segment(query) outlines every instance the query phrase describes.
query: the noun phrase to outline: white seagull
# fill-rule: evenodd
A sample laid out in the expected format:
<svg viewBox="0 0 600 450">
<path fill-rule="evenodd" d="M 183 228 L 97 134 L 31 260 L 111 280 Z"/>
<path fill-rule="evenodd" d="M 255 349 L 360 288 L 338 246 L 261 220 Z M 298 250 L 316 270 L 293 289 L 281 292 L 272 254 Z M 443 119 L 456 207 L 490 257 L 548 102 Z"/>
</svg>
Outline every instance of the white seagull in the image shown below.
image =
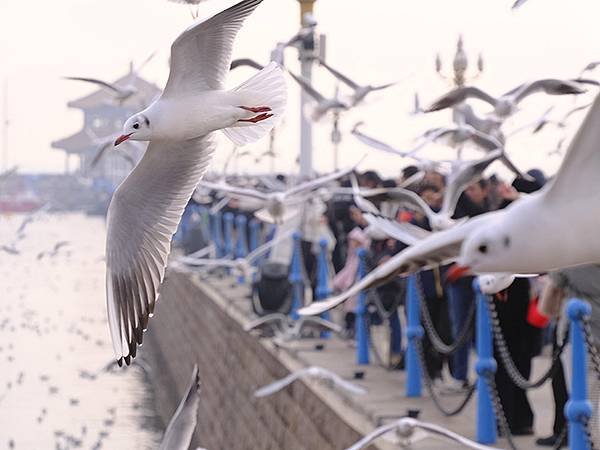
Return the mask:
<svg viewBox="0 0 600 450">
<path fill-rule="evenodd" d="M 314 102 L 309 111 L 305 111 L 315 123 L 320 120 L 330 112 L 349 110 L 353 105 L 338 96 L 337 88 L 335 97 L 328 98 L 315 89 L 309 82 L 300 76 L 288 71 L 289 74 L 314 101 Z"/>
<path fill-rule="evenodd" d="M 348 86 L 354 91 L 351 97 L 351 105 L 355 106 L 360 103 L 372 92 L 386 89 L 395 85 L 395 82 L 376 86 L 368 85 L 360 85 L 341 73 L 330 66 L 323 60 L 319 58 L 320 65 L 322 66 L 340 81 Z"/>
<path fill-rule="evenodd" d="M 160 445 L 159 450 L 188 450 L 191 441 L 196 427 L 199 403 L 200 399 L 200 382 L 198 374 L 198 366 L 194 365 L 192 376 L 185 393 L 176 411 L 170 421 L 167 427 Z"/>
<path fill-rule="evenodd" d="M 462 266 L 470 268 L 475 274 L 490 273 L 528 274 L 543 273 L 560 268 L 600 262 L 600 242 L 597 238 L 597 218 L 600 213 L 600 189 L 595 188 L 594 181 L 600 168 L 600 129 L 597 125 L 600 120 L 600 97 L 596 97 L 592 107 L 572 142 L 557 175 L 541 190 L 515 201 L 505 209 L 481 215 L 453 228 L 433 234 L 399 253 L 375 269 L 344 293 L 330 299 L 316 302 L 298 311 L 302 315 L 319 314 L 338 305 L 359 292 L 392 279 L 402 273 L 446 261 L 457 260 Z"/>
<path fill-rule="evenodd" d="M 234 39 L 245 20 L 263 0 L 244 0 L 212 17 L 194 24 L 180 35 L 172 44 L 170 74 L 162 96 L 147 108 L 128 119 L 115 146 L 127 140 L 150 141 L 143 158 L 113 195 L 107 217 L 107 302 L 109 323 L 114 350 L 120 362 L 129 363 L 136 353 L 136 346 L 142 343 L 143 333 L 153 312 L 163 278 L 171 241 L 187 203 L 209 163 L 215 146 L 212 132 L 221 129 L 235 143 L 239 145 L 255 141 L 269 132 L 283 112 L 286 101 L 285 79 L 279 67 L 273 63 L 234 90 L 225 90 L 225 78 L 229 70 Z"/>
<path fill-rule="evenodd" d="M 311 367 L 304 368 L 292 373 L 287 376 L 261 388 L 254 392 L 254 397 L 265 397 L 279 391 L 298 379 L 308 377 L 327 381 L 331 383 L 335 386 L 351 393 L 358 395 L 362 395 L 366 393 L 365 389 L 350 382 L 346 381 L 336 374 L 322 367 L 310 366 Z"/>
<path fill-rule="evenodd" d="M 345 450 L 359 450 L 364 448 L 376 439 L 391 431 L 396 431 L 400 437 L 406 440 L 410 440 L 416 429 L 421 429 L 434 436 L 457 442 L 466 448 L 471 448 L 477 450 L 499 450 L 495 448 L 479 444 L 447 429 L 435 424 L 424 422 L 409 417 L 405 417 L 398 420 L 380 427 L 376 429 Z"/>
<path fill-rule="evenodd" d="M 316 190 L 322 186 L 339 178 L 351 172 L 354 168 L 346 168 L 313 180 L 299 184 L 282 192 L 271 192 L 267 193 L 248 188 L 240 188 L 221 183 L 220 184 L 201 181 L 198 185 L 209 189 L 225 192 L 229 197 L 242 198 L 251 198 L 259 200 L 263 203 L 263 208 L 253 214 L 262 221 L 272 223 L 283 223 L 292 217 L 296 216 L 299 212 L 299 206 L 304 203 L 308 194 Z"/>
<path fill-rule="evenodd" d="M 342 332 L 342 327 L 328 320 L 323 319 L 319 317 L 302 317 L 297 320 L 293 320 L 292 318 L 281 313 L 273 313 L 259 318 L 247 324 L 244 328 L 246 332 L 261 327 L 269 327 L 274 331 L 276 339 L 286 342 L 299 339 L 303 336 L 303 332 L 305 328 L 311 328 L 323 331 L 331 331 L 338 334 Z"/>
<path fill-rule="evenodd" d="M 425 112 L 432 112 L 454 106 L 470 98 L 475 98 L 488 103 L 494 107 L 494 114 L 499 118 L 504 119 L 516 112 L 518 103 L 528 96 L 538 92 L 542 91 L 549 95 L 556 95 L 579 94 L 586 92 L 576 82 L 568 80 L 550 79 L 543 79 L 532 82 L 525 83 L 509 91 L 500 97 L 496 98 L 475 87 L 463 87 L 457 88 L 445 94 L 433 103 Z"/>
</svg>

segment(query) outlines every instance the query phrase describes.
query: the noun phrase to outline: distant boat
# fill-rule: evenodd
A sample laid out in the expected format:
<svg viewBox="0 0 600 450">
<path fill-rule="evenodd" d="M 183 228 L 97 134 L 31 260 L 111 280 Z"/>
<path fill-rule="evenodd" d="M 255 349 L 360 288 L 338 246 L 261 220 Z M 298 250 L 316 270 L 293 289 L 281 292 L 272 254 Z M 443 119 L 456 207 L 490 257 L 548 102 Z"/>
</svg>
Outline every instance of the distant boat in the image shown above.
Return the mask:
<svg viewBox="0 0 600 450">
<path fill-rule="evenodd" d="M 14 195 L 4 195 L 0 196 L 0 213 L 24 213 L 33 211 L 43 206 L 43 201 L 31 191 L 25 191 Z"/>
</svg>

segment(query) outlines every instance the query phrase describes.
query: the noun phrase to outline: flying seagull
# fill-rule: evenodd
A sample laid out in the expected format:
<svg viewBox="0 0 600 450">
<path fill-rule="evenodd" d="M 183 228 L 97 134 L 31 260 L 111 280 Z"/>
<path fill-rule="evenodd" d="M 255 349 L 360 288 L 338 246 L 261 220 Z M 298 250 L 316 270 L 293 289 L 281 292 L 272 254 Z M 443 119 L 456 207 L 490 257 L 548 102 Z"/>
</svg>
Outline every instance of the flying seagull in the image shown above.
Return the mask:
<svg viewBox="0 0 600 450">
<path fill-rule="evenodd" d="M 600 262 L 600 242 L 597 238 L 596 218 L 600 213 L 600 191 L 594 185 L 595 176 L 600 168 L 600 128 L 596 126 L 600 118 L 600 96 L 596 98 L 584 121 L 570 145 L 557 175 L 542 190 L 516 200 L 505 209 L 480 215 L 452 228 L 433 234 L 409 247 L 375 269 L 345 292 L 328 300 L 319 301 L 299 310 L 300 315 L 319 314 L 338 305 L 359 292 L 387 281 L 403 273 L 417 270 L 430 265 L 458 259 L 459 264 L 477 274 L 486 273 L 543 273 L 560 268 Z M 573 218 L 567 222 L 564 217 Z"/>
<path fill-rule="evenodd" d="M 366 393 L 365 389 L 350 382 L 346 381 L 336 374 L 324 368 L 313 366 L 311 366 L 294 372 L 283 378 L 261 388 L 254 392 L 254 397 L 263 397 L 271 395 L 279 391 L 298 379 L 307 377 L 325 380 L 333 384 L 333 385 L 346 391 L 357 395 L 361 395 Z"/>
<path fill-rule="evenodd" d="M 556 95 L 579 94 L 586 92 L 576 82 L 568 80 L 550 79 L 542 79 L 532 82 L 523 84 L 496 98 L 475 87 L 463 87 L 457 88 L 445 94 L 433 103 L 425 112 L 433 112 L 457 105 L 470 98 L 475 98 L 488 103 L 494 107 L 494 115 L 503 120 L 516 112 L 518 103 L 528 96 L 542 91 L 549 95 Z"/>
<path fill-rule="evenodd" d="M 297 320 L 294 320 L 288 316 L 280 313 L 273 313 L 259 318 L 251 322 L 244 327 L 245 332 L 261 327 L 270 327 L 274 330 L 275 338 L 284 341 L 289 341 L 299 339 L 302 337 L 305 328 L 315 328 L 322 331 L 331 331 L 339 334 L 343 331 L 340 326 L 328 320 L 323 319 L 319 317 L 302 317 Z"/>
<path fill-rule="evenodd" d="M 299 212 L 298 208 L 305 200 L 306 195 L 322 186 L 343 176 L 349 173 L 354 168 L 346 168 L 313 180 L 305 182 L 281 192 L 274 192 L 266 193 L 253 189 L 236 187 L 225 184 L 218 184 L 202 181 L 198 185 L 210 189 L 224 192 L 230 197 L 253 198 L 259 200 L 263 203 L 263 209 L 255 212 L 255 216 L 263 221 L 271 223 L 283 223 L 290 218 L 295 216 Z"/>
<path fill-rule="evenodd" d="M 190 382 L 182 399 L 167 427 L 158 450 L 188 450 L 190 444 L 196 427 L 201 388 L 198 373 L 198 366 L 194 365 Z"/>
<path fill-rule="evenodd" d="M 495 448 L 479 444 L 453 432 L 438 425 L 421 421 L 408 417 L 404 417 L 398 420 L 380 427 L 376 429 L 345 450 L 359 450 L 368 446 L 371 442 L 387 433 L 395 430 L 403 439 L 408 440 L 413 436 L 415 429 L 421 429 L 432 435 L 456 442 L 465 448 L 469 448 L 477 450 L 499 450 Z"/>
<path fill-rule="evenodd" d="M 320 65 L 330 72 L 334 76 L 343 83 L 350 87 L 354 92 L 351 97 L 351 105 L 355 106 L 361 102 L 372 92 L 386 89 L 395 85 L 395 82 L 376 86 L 368 85 L 360 85 L 330 66 L 323 60 L 319 58 Z"/>
<path fill-rule="evenodd" d="M 269 132 L 283 113 L 286 101 L 285 81 L 281 69 L 273 63 L 234 90 L 225 90 L 225 78 L 229 71 L 233 42 L 246 17 L 250 15 L 263 0 L 244 0 L 210 18 L 193 24 L 172 43 L 169 78 L 161 97 L 144 110 L 132 116 L 125 122 L 122 135 L 115 141 L 115 146 L 127 140 L 150 141 L 143 158 L 115 192 L 108 209 L 107 222 L 106 279 L 108 316 L 114 351 L 119 361 L 129 363 L 143 339 L 143 333 L 153 312 L 165 271 L 171 241 L 186 205 L 209 163 L 215 147 L 213 132 L 220 129 L 238 146 L 257 140 Z"/>
<path fill-rule="evenodd" d="M 312 120 L 316 122 L 322 119 L 328 112 L 343 111 L 350 109 L 352 105 L 336 95 L 331 98 L 327 98 L 317 90 L 306 80 L 300 76 L 288 71 L 289 74 L 314 101 L 311 111 L 306 111 L 310 116 Z"/>
</svg>

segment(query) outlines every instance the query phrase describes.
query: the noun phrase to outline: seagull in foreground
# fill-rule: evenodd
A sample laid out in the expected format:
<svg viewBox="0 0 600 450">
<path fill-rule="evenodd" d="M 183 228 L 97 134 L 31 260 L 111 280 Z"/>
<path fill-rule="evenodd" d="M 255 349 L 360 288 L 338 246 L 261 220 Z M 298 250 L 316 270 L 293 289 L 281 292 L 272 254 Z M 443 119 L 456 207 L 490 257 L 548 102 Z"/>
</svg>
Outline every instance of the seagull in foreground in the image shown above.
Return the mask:
<svg viewBox="0 0 600 450">
<path fill-rule="evenodd" d="M 201 387 L 198 372 L 197 364 L 193 367 L 192 376 L 185 393 L 178 407 L 168 425 L 160 445 L 159 450 L 188 450 L 190 444 L 196 427 L 200 396 Z"/>
<path fill-rule="evenodd" d="M 535 93 L 542 91 L 549 95 L 557 95 L 580 94 L 586 92 L 576 82 L 568 80 L 550 79 L 543 79 L 532 82 L 523 84 L 496 98 L 475 87 L 463 87 L 457 88 L 447 93 L 434 102 L 425 112 L 432 112 L 441 110 L 461 103 L 470 98 L 475 98 L 488 103 L 494 107 L 494 115 L 500 119 L 505 119 L 517 111 L 517 107 L 518 103 L 528 96 Z"/>
<path fill-rule="evenodd" d="M 372 92 L 386 89 L 395 85 L 395 82 L 377 86 L 367 85 L 360 85 L 330 66 L 323 60 L 319 58 L 320 65 L 322 66 L 340 81 L 350 87 L 354 92 L 351 97 L 351 106 L 355 106 L 360 103 Z"/>
<path fill-rule="evenodd" d="M 380 427 L 375 430 L 345 450 L 359 450 L 364 448 L 376 439 L 391 431 L 396 430 L 397 434 L 401 437 L 402 441 L 409 441 L 400 446 L 410 445 L 410 439 L 413 435 L 416 429 L 421 429 L 434 436 L 454 441 L 462 445 L 466 448 L 470 448 L 478 450 L 499 450 L 495 448 L 479 444 L 447 429 L 435 424 L 424 422 L 408 417 L 404 417 L 398 420 Z"/>
<path fill-rule="evenodd" d="M 352 105 L 343 99 L 339 98 L 336 91 L 336 95 L 332 98 L 327 98 L 313 87 L 309 82 L 300 76 L 288 71 L 290 75 L 315 102 L 310 111 L 306 111 L 310 116 L 312 120 L 316 122 L 320 120 L 330 112 L 343 111 L 350 109 Z"/>
<path fill-rule="evenodd" d="M 307 196 L 310 192 L 314 191 L 327 183 L 331 182 L 349 173 L 354 167 L 342 169 L 325 176 L 309 181 L 305 182 L 281 192 L 276 192 L 266 193 L 253 189 L 236 187 L 225 184 L 219 184 L 202 181 L 198 185 L 209 189 L 226 192 L 229 197 L 240 197 L 253 198 L 263 202 L 264 207 L 254 213 L 256 217 L 262 221 L 270 223 L 283 223 L 292 217 L 295 217 L 299 212 L 299 205 L 305 202 Z"/>
<path fill-rule="evenodd" d="M 600 96 L 598 96 L 572 141 L 557 175 L 540 191 L 518 199 L 504 209 L 480 215 L 452 228 L 433 234 L 402 251 L 375 269 L 345 292 L 332 298 L 317 302 L 299 310 L 300 315 L 312 315 L 319 314 L 338 305 L 362 291 L 388 281 L 405 272 L 412 272 L 434 264 L 457 260 L 459 264 L 477 274 L 488 273 L 543 273 L 560 268 L 600 262 L 600 242 L 597 238 L 596 220 L 600 212 L 600 190 L 595 189 L 594 181 L 600 168 L 600 129 L 597 125 L 600 120 Z M 573 220 L 564 221 L 565 216 Z"/>
<path fill-rule="evenodd" d="M 303 378 L 314 378 L 327 381 L 335 386 L 353 394 L 360 395 L 366 394 L 366 390 L 359 386 L 344 380 L 339 376 L 331 371 L 320 367 L 311 366 L 294 372 L 285 377 L 258 389 L 254 394 L 255 397 L 264 397 L 276 393 L 298 379 Z"/>
<path fill-rule="evenodd" d="M 225 90 L 225 78 L 229 71 L 233 42 L 246 17 L 250 15 L 263 0 L 244 0 L 210 18 L 193 24 L 176 39 L 171 47 L 170 74 L 162 96 L 144 110 L 134 115 L 125 122 L 122 135 L 114 142 L 116 146 L 128 140 L 150 141 L 143 158 L 113 195 L 107 214 L 107 302 L 109 323 L 114 350 L 119 361 L 129 363 L 136 353 L 137 345 L 141 344 L 163 280 L 171 241 L 187 203 L 209 163 L 215 147 L 213 132 L 220 129 L 238 146 L 255 141 L 268 133 L 282 115 L 286 101 L 286 88 L 282 70 L 275 64 L 271 64 L 234 90 Z"/>
<path fill-rule="evenodd" d="M 299 339 L 303 336 L 303 330 L 308 327 L 315 328 L 322 331 L 330 331 L 340 334 L 342 331 L 342 327 L 328 320 L 323 319 L 319 317 L 302 317 L 295 321 L 290 317 L 280 313 L 273 313 L 257 319 L 247 324 L 244 328 L 246 332 L 261 327 L 268 326 L 272 328 L 275 334 L 275 338 L 286 342 Z"/>
</svg>

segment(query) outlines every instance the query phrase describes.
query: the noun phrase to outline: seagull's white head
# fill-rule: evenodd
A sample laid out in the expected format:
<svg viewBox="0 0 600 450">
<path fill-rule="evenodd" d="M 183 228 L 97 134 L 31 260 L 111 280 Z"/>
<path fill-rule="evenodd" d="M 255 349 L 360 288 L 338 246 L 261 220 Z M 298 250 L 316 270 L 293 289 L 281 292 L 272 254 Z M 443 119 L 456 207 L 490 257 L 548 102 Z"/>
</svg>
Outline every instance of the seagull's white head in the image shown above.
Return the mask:
<svg viewBox="0 0 600 450">
<path fill-rule="evenodd" d="M 150 120 L 143 114 L 138 113 L 127 120 L 123 127 L 122 135 L 117 138 L 114 144 L 116 146 L 127 140 L 132 140 L 147 141 L 151 139 L 152 135 L 152 130 Z"/>
<path fill-rule="evenodd" d="M 505 271 L 504 267 L 509 267 L 514 266 L 515 252 L 511 250 L 514 244 L 511 236 L 501 226 L 490 226 L 475 230 L 472 235 L 467 238 L 463 244 L 459 261 L 461 265 L 471 268 L 473 272 L 480 273 L 500 272 Z"/>
</svg>

